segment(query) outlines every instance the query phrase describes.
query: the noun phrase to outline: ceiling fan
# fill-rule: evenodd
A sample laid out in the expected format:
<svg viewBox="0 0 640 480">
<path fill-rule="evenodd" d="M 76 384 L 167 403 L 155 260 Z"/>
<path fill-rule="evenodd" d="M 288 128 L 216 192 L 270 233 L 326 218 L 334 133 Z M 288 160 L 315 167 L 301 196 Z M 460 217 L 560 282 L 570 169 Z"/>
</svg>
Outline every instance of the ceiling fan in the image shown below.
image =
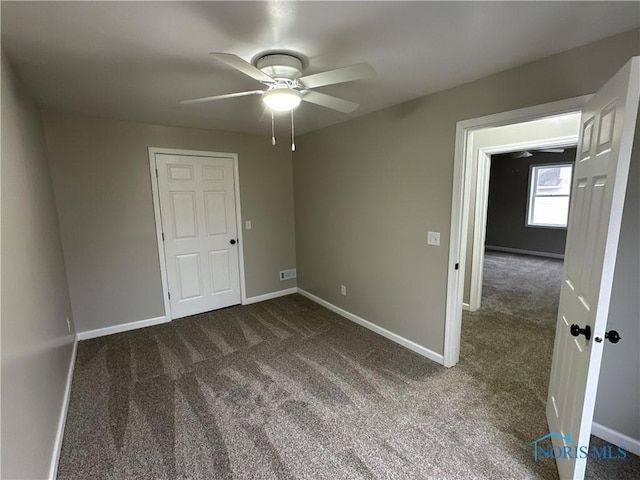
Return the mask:
<svg viewBox="0 0 640 480">
<path fill-rule="evenodd" d="M 526 150 L 524 151 L 514 152 L 510 154 L 511 157 L 516 159 L 523 158 L 527 158 L 533 156 L 533 152 Z M 544 153 L 564 153 L 566 149 L 562 148 L 548 148 L 544 149 L 531 150 L 535 153 L 537 152 Z"/>
<path fill-rule="evenodd" d="M 291 112 L 292 118 L 292 150 L 296 150 L 293 141 L 293 110 L 303 101 L 345 113 L 352 113 L 360 104 L 313 90 L 320 87 L 373 77 L 376 73 L 374 69 L 369 63 L 361 63 L 310 75 L 302 76 L 303 63 L 297 56 L 286 53 L 267 53 L 256 60 L 254 66 L 236 55 L 227 53 L 210 53 L 214 59 L 227 65 L 256 80 L 264 85 L 266 89 L 253 90 L 205 97 L 182 101 L 181 104 L 194 104 L 245 96 L 260 95 L 264 104 L 271 110 L 272 128 L 272 144 L 275 144 L 273 112 Z"/>
</svg>

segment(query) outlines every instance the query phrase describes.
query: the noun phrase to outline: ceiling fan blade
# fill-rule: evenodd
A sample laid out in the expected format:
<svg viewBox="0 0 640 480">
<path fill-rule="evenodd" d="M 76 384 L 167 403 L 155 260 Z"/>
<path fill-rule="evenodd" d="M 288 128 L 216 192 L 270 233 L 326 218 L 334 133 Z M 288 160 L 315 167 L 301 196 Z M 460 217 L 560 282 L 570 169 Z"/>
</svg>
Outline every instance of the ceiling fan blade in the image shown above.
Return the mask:
<svg viewBox="0 0 640 480">
<path fill-rule="evenodd" d="M 566 149 L 562 148 L 547 148 L 545 149 L 539 149 L 538 152 L 549 153 L 564 153 Z"/>
<path fill-rule="evenodd" d="M 212 96 L 194 99 L 182 101 L 181 100 L 180 104 L 194 104 L 207 102 L 217 100 L 245 96 L 262 94 L 265 92 L 261 90 L 256 90 L 252 91 L 248 91 Z"/>
<path fill-rule="evenodd" d="M 512 157 L 511 158 L 517 159 L 524 158 L 528 158 L 534 155 L 528 151 L 518 151 L 520 152 L 515 152 L 508 154 Z"/>
<path fill-rule="evenodd" d="M 313 103 L 328 108 L 340 111 L 344 113 L 350 113 L 358 108 L 359 104 L 322 93 L 314 91 L 307 91 L 303 93 L 302 100 L 308 102 Z"/>
<path fill-rule="evenodd" d="M 297 79 L 303 83 L 306 88 L 315 88 L 323 86 L 346 82 L 372 77 L 376 74 L 375 70 L 369 63 L 362 63 L 353 65 L 306 76 Z"/>
<path fill-rule="evenodd" d="M 275 81 L 271 77 L 236 55 L 225 53 L 218 53 L 212 52 L 211 55 L 217 60 L 251 77 L 260 82 L 267 83 L 272 83 Z"/>
</svg>

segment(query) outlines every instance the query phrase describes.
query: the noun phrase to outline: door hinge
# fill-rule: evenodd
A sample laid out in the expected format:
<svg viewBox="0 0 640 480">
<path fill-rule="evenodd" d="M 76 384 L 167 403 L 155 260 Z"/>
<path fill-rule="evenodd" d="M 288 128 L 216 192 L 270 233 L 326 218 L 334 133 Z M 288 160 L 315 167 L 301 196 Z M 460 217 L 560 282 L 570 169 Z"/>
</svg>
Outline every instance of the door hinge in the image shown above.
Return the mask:
<svg viewBox="0 0 640 480">
<path fill-rule="evenodd" d="M 168 292 L 168 297 L 169 301 L 171 297 L 170 295 L 170 292 Z"/>
<path fill-rule="evenodd" d="M 459 263 L 456 263 L 454 267 L 455 270 L 459 270 Z"/>
<path fill-rule="evenodd" d="M 158 173 L 158 169 L 155 169 L 156 176 L 158 179 L 159 174 Z"/>
<path fill-rule="evenodd" d="M 165 237 L 163 232 L 161 233 L 162 237 L 162 241 L 164 242 L 165 241 Z"/>
</svg>

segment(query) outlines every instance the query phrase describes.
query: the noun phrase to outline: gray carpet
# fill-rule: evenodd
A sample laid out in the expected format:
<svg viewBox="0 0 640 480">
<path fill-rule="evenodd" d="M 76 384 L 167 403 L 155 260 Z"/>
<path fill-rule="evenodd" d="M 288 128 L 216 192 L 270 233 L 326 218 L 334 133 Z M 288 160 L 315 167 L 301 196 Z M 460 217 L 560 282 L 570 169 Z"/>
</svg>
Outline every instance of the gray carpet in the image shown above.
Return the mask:
<svg viewBox="0 0 640 480">
<path fill-rule="evenodd" d="M 481 310 L 486 313 L 497 312 L 555 326 L 559 298 L 563 264 L 563 260 L 525 255 L 519 255 L 499 252 L 487 251 L 485 257 L 483 275 L 482 306 Z"/>
<path fill-rule="evenodd" d="M 482 301 L 481 308 L 475 312 L 464 312 L 461 351 L 461 365 L 475 377 L 482 380 L 496 392 L 507 392 L 514 397 L 525 413 L 539 429 L 546 429 L 545 409 L 552 356 L 563 264 L 562 260 L 499 252 L 487 251 L 485 255 Z M 625 460 L 589 459 L 585 479 L 640 479 L 640 457 L 630 454 Z M 554 460 L 544 459 L 537 462 L 539 478 L 559 478 L 555 469 L 542 468 L 541 462 L 546 467 L 553 466 Z M 610 444 L 592 435 L 590 442 L 600 448 Z M 519 429 L 517 418 L 513 416 L 511 428 Z M 501 399 L 493 407 L 500 411 Z"/>
<path fill-rule="evenodd" d="M 529 442 L 547 432 L 544 411 L 551 348 L 548 339 L 552 326 L 498 312 L 464 315 L 461 365 L 448 370 L 336 315 L 301 296 L 293 295 L 253 305 L 226 309 L 144 329 L 80 342 L 58 475 L 60 479 L 112 478 L 267 479 L 384 479 L 558 478 L 553 461 L 534 462 Z M 514 326 L 531 330 L 529 336 L 522 335 Z M 620 474 L 595 478 L 627 478 Z M 610 465 L 603 466 L 605 474 L 611 473 Z"/>
</svg>

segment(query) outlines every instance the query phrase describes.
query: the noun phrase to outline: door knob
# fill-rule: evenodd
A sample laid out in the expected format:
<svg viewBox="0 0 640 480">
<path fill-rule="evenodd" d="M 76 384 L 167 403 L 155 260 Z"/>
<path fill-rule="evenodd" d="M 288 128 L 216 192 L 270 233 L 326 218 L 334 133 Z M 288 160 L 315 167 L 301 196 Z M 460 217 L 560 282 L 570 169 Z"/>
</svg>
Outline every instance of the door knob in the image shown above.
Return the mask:
<svg viewBox="0 0 640 480">
<path fill-rule="evenodd" d="M 235 245 L 236 244 L 236 240 L 235 239 L 231 239 L 230 242 L 231 245 Z"/>
<path fill-rule="evenodd" d="M 618 343 L 621 339 L 617 331 L 613 330 L 610 331 L 605 333 L 605 338 L 609 340 L 610 342 L 614 344 Z"/>
<path fill-rule="evenodd" d="M 582 329 L 576 324 L 572 324 L 570 328 L 570 332 L 572 336 L 577 337 L 582 334 L 583 335 L 584 335 L 587 341 L 590 340 L 591 336 L 591 329 L 589 325 L 586 325 L 584 329 Z"/>
</svg>

